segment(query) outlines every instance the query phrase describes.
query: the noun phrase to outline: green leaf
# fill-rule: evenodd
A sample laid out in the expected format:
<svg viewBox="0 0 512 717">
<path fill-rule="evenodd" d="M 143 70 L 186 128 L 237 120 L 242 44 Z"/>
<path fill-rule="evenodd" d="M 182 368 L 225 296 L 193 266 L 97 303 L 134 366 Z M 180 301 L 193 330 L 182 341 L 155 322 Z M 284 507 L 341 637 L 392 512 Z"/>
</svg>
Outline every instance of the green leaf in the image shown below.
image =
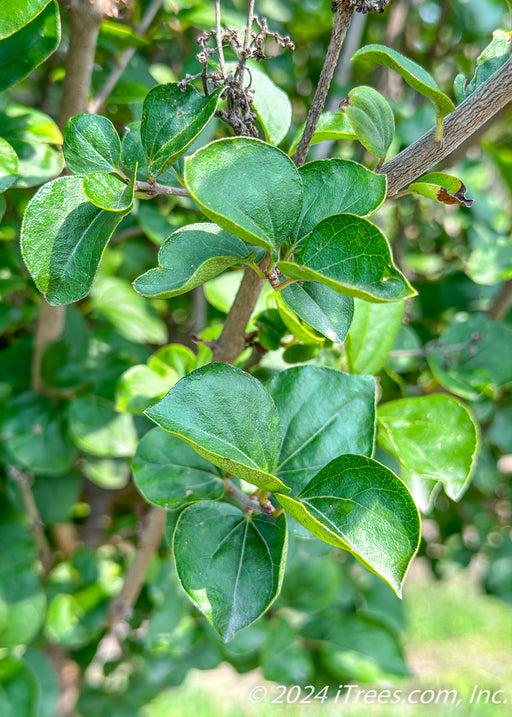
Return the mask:
<svg viewBox="0 0 512 717">
<path fill-rule="evenodd" d="M 320 337 L 297 317 L 288 307 L 280 293 L 276 293 L 273 297 L 279 313 L 282 320 L 289 332 L 305 345 L 309 345 L 309 348 L 302 347 L 306 352 L 311 350 L 315 344 L 318 348 L 324 343 L 322 338 Z"/>
<path fill-rule="evenodd" d="M 134 414 L 141 414 L 149 407 L 161 399 L 178 380 L 178 373 L 169 367 L 163 376 L 146 365 L 136 365 L 131 367 L 121 375 L 117 382 L 116 391 L 116 410 Z"/>
<path fill-rule="evenodd" d="M 303 641 L 299 624 L 291 624 L 284 615 L 279 614 L 273 617 L 271 625 L 271 634 L 260 653 L 260 669 L 265 680 L 271 680 L 284 685 L 306 685 L 310 682 L 315 670 L 314 660 L 315 654 Z M 286 575 L 285 586 L 289 576 Z"/>
<path fill-rule="evenodd" d="M 467 408 L 453 397 L 439 394 L 433 394 L 425 397 L 401 399 L 383 404 L 378 408 L 379 444 L 392 455 L 396 456 L 406 469 L 424 478 L 442 482 L 448 496 L 454 500 L 459 500 L 467 488 L 475 461 L 478 447 L 478 429 Z"/>
<path fill-rule="evenodd" d="M 358 138 L 348 120 L 344 112 L 338 112 L 336 113 L 323 113 L 320 117 L 314 134 L 311 141 L 310 146 L 323 141 L 334 140 L 357 140 Z M 305 127 L 305 122 L 297 132 L 293 140 L 288 153 L 290 156 L 294 154 L 298 146 Z"/>
<path fill-rule="evenodd" d="M 185 159 L 185 182 L 193 198 L 207 216 L 228 231 L 249 242 L 256 244 L 277 255 L 277 250 L 289 237 L 298 218 L 302 202 L 302 182 L 293 162 L 280 150 L 256 139 L 242 138 L 230 138 L 213 142 Z"/>
<path fill-rule="evenodd" d="M 28 648 L 23 655 L 24 661 L 27 665 L 36 679 L 38 690 L 37 717 L 53 717 L 57 712 L 57 705 L 60 694 L 60 690 L 58 676 L 51 660 L 43 651 L 32 648 Z"/>
<path fill-rule="evenodd" d="M 287 492 L 287 487 L 272 474 L 276 468 L 281 438 L 278 412 L 269 394 L 258 380 L 246 373 L 227 364 L 213 363 L 196 370 L 180 380 L 160 402 L 147 410 L 146 415 L 165 430 L 177 436 L 192 446 L 195 451 L 215 465 L 236 476 L 267 490 L 276 490 Z"/>
<path fill-rule="evenodd" d="M 355 53 L 352 59 L 361 58 L 372 64 L 379 64 L 394 70 L 399 73 L 410 86 L 432 102 L 436 112 L 438 132 L 437 139 L 441 140 L 444 116 L 454 111 L 455 107 L 449 97 L 440 90 L 433 77 L 422 67 L 397 51 L 378 44 L 371 44 L 362 48 Z"/>
<path fill-rule="evenodd" d="M 23 715 L 23 717 L 38 717 L 38 685 L 34 674 L 20 658 L 5 654 L 0 659 L 0 708 L 5 716 Z"/>
<path fill-rule="evenodd" d="M 103 315 L 116 329 L 123 337 L 135 343 L 165 344 L 168 339 L 168 333 L 166 325 L 149 302 L 136 294 L 128 281 L 120 277 L 112 276 L 99 279 L 95 282 L 91 294 L 91 303 L 94 310 Z"/>
<path fill-rule="evenodd" d="M 253 106 L 264 131 L 266 142 L 275 145 L 279 145 L 286 135 L 290 127 L 292 116 L 292 107 L 286 93 L 276 86 L 268 76 L 251 65 L 249 68 L 252 80 L 251 85 L 254 90 Z"/>
<path fill-rule="evenodd" d="M 311 281 L 318 281 L 343 294 L 377 302 L 392 301 L 416 295 L 414 290 L 393 263 L 390 248 L 386 238 L 376 226 L 367 220 L 352 214 L 338 214 L 322 220 L 309 235 L 304 239 L 292 261 L 281 261 L 276 264 L 283 274 L 296 280 Z"/>
<path fill-rule="evenodd" d="M 123 217 L 121 212 L 110 212 L 97 208 L 87 200 L 83 192 L 81 177 L 61 177 L 41 187 L 31 200 L 24 215 L 21 233 L 21 243 L 23 258 L 39 290 L 43 293 L 50 304 L 56 305 L 69 303 L 83 298 L 89 291 L 98 265 L 105 247 L 113 232 Z"/>
<path fill-rule="evenodd" d="M 74 462 L 76 451 L 69 441 L 64 403 L 29 392 L 19 395 L 10 402 L 6 410 L 2 432 L 10 461 L 35 473 L 46 474 L 59 474 L 68 471 Z"/>
<path fill-rule="evenodd" d="M 0 41 L 0 92 L 17 83 L 26 77 L 56 50 L 60 41 L 60 19 L 57 3 L 52 1 L 26 25 L 22 20 L 22 26 L 6 38 Z M 13 23 L 7 23 L 10 27 L 19 26 L 21 16 L 15 17 L 19 11 L 23 18 L 23 10 L 9 8 L 9 18 L 17 18 Z M 0 24 L 4 18 L 0 17 Z M 17 0 L 16 5 L 20 4 Z"/>
<path fill-rule="evenodd" d="M 400 328 L 405 309 L 405 302 L 401 301 L 380 304 L 370 303 L 366 301 L 356 300 L 354 316 L 346 345 L 349 368 L 351 373 L 376 375 L 385 364 L 389 352 L 392 348 Z"/>
<path fill-rule="evenodd" d="M 60 145 L 63 141 L 62 133 L 53 119 L 47 114 L 29 106 L 10 102 L 0 115 L 0 125 L 3 138 L 9 141 L 27 142 L 33 144 L 43 143 Z"/>
<path fill-rule="evenodd" d="M 63 149 L 65 160 L 68 167 L 74 174 L 85 176 L 95 172 L 114 172 L 118 170 L 121 153 L 121 142 L 118 134 L 112 122 L 105 117 L 93 114 L 80 114 L 71 118 L 66 125 L 64 132 Z"/>
<path fill-rule="evenodd" d="M 235 507 L 224 503 L 213 503 L 209 502 L 191 506 L 184 510 L 178 521 L 174 535 L 173 546 L 177 570 L 183 588 L 226 643 L 240 630 L 254 622 L 268 609 L 279 593 L 284 572 L 287 548 L 286 521 L 281 519 L 277 521 L 262 514 L 248 516 Z"/>
<path fill-rule="evenodd" d="M 454 87 L 455 94 L 458 102 L 461 102 L 471 94 L 509 59 L 510 55 L 510 41 L 511 33 L 500 30 L 496 30 L 493 34 L 493 39 L 476 60 L 473 78 L 469 82 L 461 73 L 455 78 Z"/>
<path fill-rule="evenodd" d="M 24 188 L 37 186 L 54 178 L 60 174 L 64 165 L 63 157 L 60 151 L 55 149 L 46 143 L 27 143 L 12 139 L 11 143 L 13 148 L 17 154 L 19 163 L 18 176 L 15 186 L 19 188 Z"/>
<path fill-rule="evenodd" d="M 354 300 L 350 297 L 341 295 L 319 282 L 298 282 L 290 285 L 281 290 L 281 295 L 286 304 L 290 308 L 303 320 L 313 328 L 332 341 L 340 343 L 345 340 L 350 327 L 354 310 Z"/>
<path fill-rule="evenodd" d="M 464 261 L 464 271 L 475 283 L 483 285 L 495 285 L 512 277 L 512 237 L 494 231 L 488 224 L 482 225 L 475 222 L 467 231 L 468 241 L 471 251 L 470 255 Z"/>
<path fill-rule="evenodd" d="M 0 192 L 4 192 L 8 188 L 15 182 L 18 174 L 18 158 L 13 148 L 7 141 L 0 137 Z"/>
<path fill-rule="evenodd" d="M 355 377 L 326 367 L 303 366 L 287 369 L 267 382 L 266 387 L 273 399 L 279 413 L 283 438 L 280 450 L 277 473 L 297 493 L 325 465 L 341 454 L 346 453 L 372 454 L 374 444 L 375 424 L 375 382 L 372 376 Z"/>
<path fill-rule="evenodd" d="M 117 413 L 113 403 L 99 396 L 88 395 L 72 400 L 69 409 L 69 427 L 72 438 L 77 447 L 95 456 L 106 457 L 119 457 L 132 456 L 135 452 L 137 445 L 137 436 L 132 417 L 125 413 Z"/>
<path fill-rule="evenodd" d="M 187 292 L 221 273 L 226 269 L 236 265 L 253 263 L 257 253 L 241 240 L 213 224 L 206 223 L 186 225 L 172 234 L 164 243 L 158 252 L 158 268 L 151 269 L 136 279 L 134 283 L 135 290 L 144 296 L 168 298 Z"/>
<path fill-rule="evenodd" d="M 394 135 L 394 118 L 393 113 L 387 101 L 377 90 L 367 86 L 361 86 L 350 91 L 346 99 L 341 104 L 350 124 L 362 145 L 371 153 L 384 160 Z"/>
<path fill-rule="evenodd" d="M 131 475 L 130 465 L 125 458 L 111 457 L 93 457 L 89 455 L 82 457 L 80 469 L 86 478 L 96 485 L 105 490 L 120 490 L 126 487 L 130 481 Z"/>
<path fill-rule="evenodd" d="M 5 0 L 0 5 L 0 39 L 10 36 L 38 16 L 45 7 L 49 4 L 50 0 Z"/>
<path fill-rule="evenodd" d="M 465 197 L 466 188 L 462 181 L 456 177 L 440 172 L 435 172 L 423 176 L 420 180 L 409 185 L 408 190 L 424 196 L 440 203 L 451 205 L 452 204 L 458 204 L 469 208 L 473 203 L 473 201 Z"/>
<path fill-rule="evenodd" d="M 147 169 L 149 177 L 156 178 L 179 157 L 180 157 L 210 121 L 216 110 L 219 94 L 218 90 L 207 97 L 200 94 L 189 84 L 183 92 L 176 83 L 155 86 L 147 95 L 144 101 L 141 126 L 141 139 L 147 159 Z"/>
<path fill-rule="evenodd" d="M 128 185 L 118 177 L 114 176 L 98 171 L 87 176 L 83 181 L 83 188 L 84 194 L 91 203 L 100 208 L 108 211 L 121 212 L 126 212 L 131 209 L 133 204 L 135 180 L 135 174 Z"/>
<path fill-rule="evenodd" d="M 420 518 L 412 497 L 404 483 L 388 469 L 373 459 L 358 455 L 341 455 L 326 466 L 310 481 L 296 497 L 278 496 L 279 501 L 288 513 L 324 542 L 349 551 L 364 565 L 384 579 L 401 597 L 401 586 L 410 562 L 418 549 L 420 538 Z"/>
<path fill-rule="evenodd" d="M 299 240 L 312 231 L 320 221 L 331 215 L 347 212 L 361 216 L 366 216 L 376 210 L 386 198 L 386 176 L 372 172 L 361 165 L 348 160 L 329 159 L 310 162 L 299 168 L 304 188 L 304 199 L 300 217 L 294 231 L 294 236 Z"/>
<path fill-rule="evenodd" d="M 150 502 L 172 510 L 200 501 L 217 500 L 222 497 L 224 490 L 221 472 L 210 463 L 199 455 L 187 444 L 159 428 L 147 432 L 140 442 L 132 462 L 132 467 L 135 484 L 143 496 Z"/>
</svg>

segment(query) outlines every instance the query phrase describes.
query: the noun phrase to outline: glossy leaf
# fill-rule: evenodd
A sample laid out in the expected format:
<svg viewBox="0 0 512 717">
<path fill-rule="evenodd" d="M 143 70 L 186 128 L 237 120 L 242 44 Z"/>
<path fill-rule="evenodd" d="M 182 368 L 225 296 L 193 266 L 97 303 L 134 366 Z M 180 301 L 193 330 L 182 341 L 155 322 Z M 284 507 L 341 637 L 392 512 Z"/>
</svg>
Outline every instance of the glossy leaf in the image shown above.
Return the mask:
<svg viewBox="0 0 512 717">
<path fill-rule="evenodd" d="M 11 35 L 24 26 L 40 14 L 43 9 L 49 4 L 50 0 L 6 0 L 0 6 L 0 40 Z"/>
<path fill-rule="evenodd" d="M 137 436 L 132 417 L 125 413 L 117 413 L 113 403 L 101 397 L 90 394 L 75 399 L 70 403 L 69 414 L 69 426 L 71 435 L 76 446 L 92 455 L 103 457 L 132 456 L 135 452 L 137 444 Z"/>
<path fill-rule="evenodd" d="M 239 264 L 248 264 L 255 260 L 256 252 L 241 240 L 213 224 L 206 223 L 186 225 L 172 234 L 160 248 L 158 256 L 158 268 L 152 269 L 136 279 L 133 285 L 137 292 L 145 296 L 168 298 L 187 292 L 221 273 L 226 269 Z"/>
<path fill-rule="evenodd" d="M 456 177 L 440 172 L 435 172 L 423 176 L 419 181 L 409 185 L 408 190 L 424 196 L 438 202 L 449 205 L 457 204 L 470 208 L 474 201 L 465 197 L 466 188 L 462 181 Z"/>
<path fill-rule="evenodd" d="M 289 332 L 305 345 L 319 345 L 323 344 L 323 339 L 316 334 L 312 329 L 301 321 L 297 315 L 288 307 L 280 293 L 275 295 L 274 299 L 281 319 L 287 328 Z"/>
<path fill-rule="evenodd" d="M 69 303 L 81 299 L 88 293 L 104 249 L 114 230 L 123 217 L 122 212 L 110 212 L 97 208 L 86 199 L 82 187 L 82 177 L 63 177 L 43 186 L 30 201 L 23 219 L 21 238 L 23 258 L 37 286 L 50 304 L 56 305 Z"/>
<path fill-rule="evenodd" d="M 83 190 L 85 195 L 90 202 L 99 208 L 115 212 L 126 212 L 130 210 L 133 204 L 135 180 L 135 174 L 128 185 L 118 177 L 102 172 L 94 172 L 86 177 L 83 181 Z"/>
<path fill-rule="evenodd" d="M 144 101 L 141 128 L 141 138 L 147 160 L 147 170 L 150 177 L 156 178 L 180 156 L 181 156 L 212 118 L 216 110 L 219 94 L 216 92 L 207 97 L 199 93 L 189 84 L 183 92 L 176 83 L 155 86 L 147 95 Z"/>
<path fill-rule="evenodd" d="M 266 142 L 275 145 L 279 145 L 286 135 L 290 127 L 292 116 L 292 109 L 290 101 L 285 92 L 275 85 L 267 75 L 250 65 L 251 85 L 254 90 L 253 106 L 264 131 Z"/>
<path fill-rule="evenodd" d="M 61 474 L 70 469 L 76 456 L 76 450 L 70 443 L 67 430 L 66 414 L 62 403 L 30 392 L 20 394 L 10 402 L 5 414 L 2 430 L 3 438 L 10 461 L 34 473 L 47 474 Z"/>
<path fill-rule="evenodd" d="M 256 244 L 275 254 L 282 243 L 288 239 L 298 218 L 302 202 L 302 182 L 293 162 L 281 151 L 256 139 L 242 138 L 230 138 L 213 142 L 185 159 L 185 182 L 193 197 L 205 214 L 223 228 L 250 243 Z"/>
<path fill-rule="evenodd" d="M 165 430 L 177 436 L 192 446 L 195 451 L 215 465 L 263 489 L 287 492 L 287 487 L 273 475 L 277 464 L 281 436 L 278 412 L 270 396 L 261 383 L 250 375 L 227 364 L 213 363 L 196 370 L 179 381 L 160 402 L 147 410 L 146 415 Z"/>
<path fill-rule="evenodd" d="M 118 134 L 112 122 L 105 117 L 93 114 L 80 114 L 71 118 L 66 125 L 64 132 L 63 149 L 65 160 L 69 170 L 78 175 L 86 176 L 94 172 L 114 172 L 118 169 L 121 151 L 121 142 Z"/>
<path fill-rule="evenodd" d="M 304 199 L 300 217 L 293 234 L 298 240 L 311 232 L 320 221 L 331 215 L 347 212 L 361 216 L 366 216 L 376 210 L 386 198 L 386 176 L 373 173 L 361 165 L 348 160 L 329 159 L 309 162 L 299 169 L 304 189 Z"/>
<path fill-rule="evenodd" d="M 0 42 L 0 93 L 23 79 L 50 56 L 58 47 L 60 40 L 60 19 L 57 3 L 51 0 L 42 11 L 26 24 L 21 19 L 23 15 L 23 10 L 9 8 L 9 17 L 15 20 L 10 26 L 21 23 L 21 27 Z"/>
<path fill-rule="evenodd" d="M 376 375 L 386 363 L 389 352 L 392 348 L 400 328 L 405 309 L 405 302 L 401 301 L 379 304 L 356 300 L 354 316 L 346 345 L 349 368 L 351 373 Z"/>
<path fill-rule="evenodd" d="M 266 387 L 273 399 L 279 413 L 282 437 L 277 473 L 297 494 L 318 471 L 335 458 L 344 453 L 372 454 L 375 430 L 375 381 L 371 376 L 356 377 L 325 367 L 304 366 L 287 369 L 267 382 Z"/>
<path fill-rule="evenodd" d="M 349 551 L 361 562 L 382 577 L 401 597 L 401 586 L 408 567 L 418 548 L 420 537 L 420 518 L 412 497 L 404 483 L 388 469 L 371 458 L 358 455 L 341 455 L 326 466 L 294 497 L 277 496 L 284 509 L 317 537 L 330 544 Z"/>
<path fill-rule="evenodd" d="M 393 263 L 390 248 L 386 238 L 375 225 L 364 219 L 352 214 L 338 214 L 325 219 L 303 240 L 293 261 L 280 261 L 277 266 L 283 274 L 296 280 L 311 281 L 318 281 L 343 294 L 377 302 L 394 301 L 416 294 L 405 278 Z"/>
<path fill-rule="evenodd" d="M 400 460 L 407 470 L 429 479 L 442 481 L 446 493 L 454 500 L 459 500 L 467 488 L 478 448 L 478 431 L 475 423 L 467 409 L 453 397 L 439 394 L 433 394 L 425 397 L 402 399 L 382 404 L 378 409 L 379 442 L 382 447 Z"/>
<path fill-rule="evenodd" d="M 262 514 L 248 516 L 232 505 L 208 502 L 190 506 L 180 515 L 174 535 L 173 547 L 178 575 L 182 586 L 224 641 L 228 642 L 236 633 L 256 620 L 268 609 L 279 593 L 284 572 L 287 548 L 286 521 L 282 518 L 275 520 Z"/>
<path fill-rule="evenodd" d="M 332 341 L 340 343 L 344 341 L 350 328 L 354 310 L 354 300 L 350 297 L 341 295 L 330 288 L 318 282 L 296 282 L 281 290 L 281 295 L 286 304 L 304 321 L 317 331 Z"/>
<path fill-rule="evenodd" d="M 323 141 L 332 140 L 357 140 L 358 138 L 349 122 L 347 117 L 344 112 L 339 112 L 335 113 L 323 113 L 320 117 L 311 141 L 311 146 Z M 288 154 L 293 155 L 297 148 L 303 133 L 305 126 L 305 122 L 300 128 L 296 134 L 289 149 Z"/>
<path fill-rule="evenodd" d="M 166 508 L 173 510 L 194 502 L 219 499 L 225 493 L 220 471 L 209 462 L 196 453 L 188 444 L 158 427 L 146 433 L 140 442 L 132 462 L 132 467 L 135 484 L 146 500 Z"/>
<path fill-rule="evenodd" d="M 362 48 L 355 53 L 352 59 L 361 58 L 372 64 L 379 64 L 394 70 L 399 73 L 410 86 L 431 101 L 434 105 L 436 113 L 438 130 L 437 139 L 441 139 L 444 116 L 454 111 L 455 107 L 449 97 L 440 90 L 433 77 L 422 67 L 397 51 L 379 44 L 371 44 Z"/>
<path fill-rule="evenodd" d="M 340 105 L 343 109 L 353 130 L 361 144 L 371 153 L 384 160 L 394 135 L 394 118 L 393 113 L 387 101 L 377 90 L 367 86 L 361 86 L 350 91 L 346 99 Z"/>
<path fill-rule="evenodd" d="M 463 74 L 457 75 L 454 82 L 454 90 L 458 102 L 461 102 L 471 94 L 509 59 L 510 53 L 510 41 L 511 33 L 500 30 L 496 30 L 493 34 L 493 38 L 491 42 L 477 58 L 475 64 L 475 71 L 471 80 L 465 78 Z"/>
<path fill-rule="evenodd" d="M 0 192 L 3 192 L 11 186 L 16 180 L 18 173 L 18 158 L 15 151 L 9 143 L 0 136 Z"/>
</svg>

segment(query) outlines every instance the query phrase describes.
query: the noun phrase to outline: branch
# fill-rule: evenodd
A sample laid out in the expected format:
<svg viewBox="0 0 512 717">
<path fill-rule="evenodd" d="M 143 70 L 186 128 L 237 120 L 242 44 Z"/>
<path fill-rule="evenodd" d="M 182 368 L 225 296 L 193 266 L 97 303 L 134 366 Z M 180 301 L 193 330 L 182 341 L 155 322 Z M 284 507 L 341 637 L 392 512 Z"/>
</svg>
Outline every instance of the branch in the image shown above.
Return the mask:
<svg viewBox="0 0 512 717">
<path fill-rule="evenodd" d="M 220 0 L 215 0 L 215 8 L 216 30 L 216 40 L 218 52 L 219 64 L 223 78 L 227 77 L 226 76 L 226 71 L 222 44 L 223 40 L 223 34 L 221 26 Z"/>
<path fill-rule="evenodd" d="M 148 195 L 154 196 L 158 194 L 167 195 L 172 195 L 185 197 L 189 197 L 191 196 L 188 190 L 184 188 L 174 187 L 163 185 L 156 182 L 152 183 L 141 181 L 137 181 L 135 184 L 135 191 L 144 191 L 148 193 Z"/>
<path fill-rule="evenodd" d="M 281 512 L 276 515 L 277 510 L 268 498 L 268 492 L 261 490 L 250 496 L 240 490 L 228 477 L 224 477 L 224 482 L 227 494 L 244 507 L 244 512 L 251 513 L 255 512 L 271 516 L 278 518 Z"/>
<path fill-rule="evenodd" d="M 337 6 L 331 38 L 313 101 L 307 117 L 305 128 L 293 159 L 296 166 L 300 167 L 305 161 L 313 135 L 324 107 L 333 75 L 337 65 L 341 48 L 352 18 L 354 7 Z"/>
<path fill-rule="evenodd" d="M 512 279 L 505 282 L 495 298 L 492 305 L 487 314 L 491 319 L 499 320 L 504 317 L 507 312 L 512 301 Z"/>
<path fill-rule="evenodd" d="M 387 175 L 388 183 L 388 196 L 393 197 L 418 178 L 452 153 L 464 142 L 480 129 L 479 128 L 504 107 L 512 101 L 512 57 L 449 115 L 445 117 L 443 135 L 439 143 L 435 139 L 436 127 L 432 129 L 416 142 L 405 149 L 386 163 L 376 171 Z"/>
<path fill-rule="evenodd" d="M 96 96 L 89 104 L 89 113 L 96 113 L 102 108 L 136 51 L 136 47 L 131 47 L 124 50 L 119 60 L 117 67 L 113 70 Z M 135 31 L 138 35 L 144 35 L 156 15 L 162 4 L 163 0 L 153 0 L 146 12 L 139 25 L 136 26 Z"/>
<path fill-rule="evenodd" d="M 43 529 L 43 523 L 36 504 L 31 490 L 31 486 L 33 482 L 33 477 L 14 466 L 8 466 L 8 474 L 11 479 L 16 482 L 19 487 L 25 509 L 30 520 L 30 526 L 35 538 L 38 549 L 40 559 L 45 575 L 49 575 L 54 560 Z"/>
</svg>

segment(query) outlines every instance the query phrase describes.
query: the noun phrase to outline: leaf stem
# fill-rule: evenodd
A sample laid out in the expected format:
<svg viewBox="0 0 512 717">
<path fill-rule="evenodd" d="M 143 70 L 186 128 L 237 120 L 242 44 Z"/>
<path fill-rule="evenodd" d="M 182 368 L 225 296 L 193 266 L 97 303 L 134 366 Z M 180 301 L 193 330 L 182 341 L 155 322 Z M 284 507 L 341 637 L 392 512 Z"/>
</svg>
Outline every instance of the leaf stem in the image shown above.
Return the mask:
<svg viewBox="0 0 512 717">
<path fill-rule="evenodd" d="M 173 187 L 160 184 L 156 182 L 135 181 L 135 191 L 145 191 L 149 196 L 162 195 L 170 195 L 186 197 L 191 197 L 190 193 L 187 189 L 178 187 Z"/>
</svg>

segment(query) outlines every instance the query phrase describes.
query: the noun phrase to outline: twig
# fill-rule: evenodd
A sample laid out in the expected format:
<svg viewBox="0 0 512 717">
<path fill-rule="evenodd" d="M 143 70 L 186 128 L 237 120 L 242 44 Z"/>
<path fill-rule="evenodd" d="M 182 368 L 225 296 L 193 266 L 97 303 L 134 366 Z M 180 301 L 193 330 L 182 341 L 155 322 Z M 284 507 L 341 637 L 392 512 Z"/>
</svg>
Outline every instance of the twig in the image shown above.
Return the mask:
<svg viewBox="0 0 512 717">
<path fill-rule="evenodd" d="M 227 494 L 233 498 L 238 503 L 244 507 L 244 512 L 252 513 L 255 512 L 271 516 L 275 515 L 276 509 L 268 498 L 268 492 L 264 491 L 258 491 L 253 495 L 249 496 L 241 490 L 231 481 L 229 477 L 225 477 L 224 482 Z"/>
<path fill-rule="evenodd" d="M 504 317 L 507 312 L 512 301 L 512 279 L 505 282 L 495 298 L 492 305 L 486 314 L 492 319 L 499 320 Z"/>
<path fill-rule="evenodd" d="M 244 73 L 245 65 L 249 52 L 252 28 L 254 21 L 254 8 L 255 0 L 249 0 L 249 3 L 247 19 L 247 23 L 245 31 L 244 42 L 238 66 L 239 68 L 239 79 L 242 89 L 244 85 Z"/>
<path fill-rule="evenodd" d="M 223 41 L 223 34 L 221 26 L 221 21 L 220 0 L 215 0 L 215 8 L 216 30 L 216 40 L 218 52 L 219 64 L 223 78 L 227 77 L 226 76 L 226 72 L 223 49 L 222 43 Z"/>
<path fill-rule="evenodd" d="M 353 7 L 337 6 L 331 38 L 313 101 L 307 117 L 305 128 L 295 154 L 292 159 L 297 167 L 302 166 L 306 159 L 310 144 L 321 114 L 324 108 L 331 81 L 338 62 L 340 52 L 345 36 L 350 25 L 354 9 Z"/>
<path fill-rule="evenodd" d="M 512 57 L 448 116 L 444 120 L 443 136 L 438 143 L 435 138 L 436 128 L 432 129 L 416 142 L 405 149 L 377 170 L 380 174 L 386 174 L 388 181 L 388 196 L 394 196 L 439 162 L 447 157 L 478 130 L 485 123 L 505 106 L 512 101 Z"/>
<path fill-rule="evenodd" d="M 33 477 L 14 466 L 8 466 L 8 474 L 11 479 L 16 482 L 19 487 L 25 509 L 30 520 L 30 526 L 35 537 L 41 563 L 45 575 L 48 575 L 53 565 L 53 559 L 52 552 L 48 544 L 43 528 L 43 523 L 36 504 L 31 490 L 31 486 L 33 482 Z"/>
<path fill-rule="evenodd" d="M 135 47 L 125 48 L 122 54 L 116 68 L 114 68 L 102 87 L 89 105 L 89 113 L 96 113 L 101 109 L 129 63 L 136 51 Z M 162 4 L 163 0 L 153 0 L 146 12 L 140 23 L 135 29 L 136 34 L 142 35 L 146 32 Z"/>
<path fill-rule="evenodd" d="M 422 349 L 401 349 L 391 350 L 387 355 L 392 358 L 413 357 L 423 357 L 431 355 L 440 354 L 445 355 L 454 352 L 470 348 L 471 344 L 476 342 L 474 338 L 471 341 L 461 342 L 457 344 L 442 346 L 437 339 L 428 343 Z"/>
<path fill-rule="evenodd" d="M 135 191 L 146 191 L 151 197 L 159 194 L 164 195 L 170 195 L 186 197 L 191 197 L 190 193 L 186 188 L 173 187 L 160 184 L 156 182 L 153 183 L 141 181 L 135 181 Z"/>
</svg>

